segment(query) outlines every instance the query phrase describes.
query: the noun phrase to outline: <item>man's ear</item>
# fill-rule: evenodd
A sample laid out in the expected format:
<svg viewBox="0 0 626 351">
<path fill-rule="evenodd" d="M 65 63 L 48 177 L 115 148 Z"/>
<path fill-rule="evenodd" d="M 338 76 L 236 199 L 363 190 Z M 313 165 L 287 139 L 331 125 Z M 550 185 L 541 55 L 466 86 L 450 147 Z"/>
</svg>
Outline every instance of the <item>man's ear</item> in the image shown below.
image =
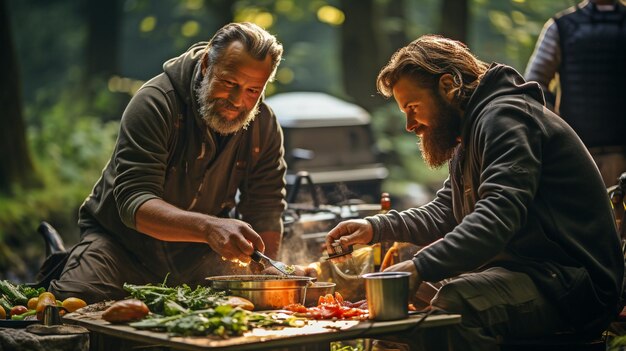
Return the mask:
<svg viewBox="0 0 626 351">
<path fill-rule="evenodd" d="M 441 75 L 439 82 L 439 91 L 442 96 L 450 103 L 452 103 L 454 99 L 456 90 L 454 88 L 454 80 L 452 75 L 448 73 Z"/>
</svg>

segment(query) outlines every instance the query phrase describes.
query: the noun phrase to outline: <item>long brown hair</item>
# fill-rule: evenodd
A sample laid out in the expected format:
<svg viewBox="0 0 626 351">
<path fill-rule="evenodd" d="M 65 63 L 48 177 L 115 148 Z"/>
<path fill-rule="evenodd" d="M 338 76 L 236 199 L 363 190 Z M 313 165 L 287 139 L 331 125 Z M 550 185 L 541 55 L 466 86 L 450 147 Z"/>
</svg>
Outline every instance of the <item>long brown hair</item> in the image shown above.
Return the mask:
<svg viewBox="0 0 626 351">
<path fill-rule="evenodd" d="M 413 41 L 393 54 L 388 64 L 382 68 L 377 78 L 377 87 L 379 92 L 386 97 L 393 96 L 392 88 L 402 76 L 407 75 L 413 78 L 420 86 L 433 89 L 437 88 L 440 76 L 449 72 L 453 77 L 453 89 L 455 93 L 454 101 L 459 107 L 464 108 L 469 98 L 480 82 L 480 80 L 488 68 L 488 64 L 476 58 L 463 43 L 436 35 L 425 35 Z"/>
</svg>

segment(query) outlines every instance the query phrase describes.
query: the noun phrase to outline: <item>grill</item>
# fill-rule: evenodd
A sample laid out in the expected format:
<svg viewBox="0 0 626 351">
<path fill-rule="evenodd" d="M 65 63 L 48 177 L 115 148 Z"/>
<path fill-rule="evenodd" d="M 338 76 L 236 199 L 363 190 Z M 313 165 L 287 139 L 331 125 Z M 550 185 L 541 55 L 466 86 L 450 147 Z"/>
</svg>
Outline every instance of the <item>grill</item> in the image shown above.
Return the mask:
<svg viewBox="0 0 626 351">
<path fill-rule="evenodd" d="M 288 196 L 288 207 L 283 216 L 285 229 L 283 241 L 282 255 L 281 260 L 296 264 L 306 264 L 320 259 L 324 249 L 325 238 L 328 232 L 341 221 L 359 218 L 378 213 L 380 209 L 380 204 L 368 204 L 358 199 L 347 199 L 335 205 L 329 205 L 321 204 L 320 195 L 320 188 L 316 186 L 308 172 L 300 171 L 296 176 L 294 184 Z M 306 181 L 309 192 L 301 196 L 300 191 L 303 187 L 303 181 Z M 295 203 L 296 199 L 308 199 L 308 201 Z"/>
</svg>

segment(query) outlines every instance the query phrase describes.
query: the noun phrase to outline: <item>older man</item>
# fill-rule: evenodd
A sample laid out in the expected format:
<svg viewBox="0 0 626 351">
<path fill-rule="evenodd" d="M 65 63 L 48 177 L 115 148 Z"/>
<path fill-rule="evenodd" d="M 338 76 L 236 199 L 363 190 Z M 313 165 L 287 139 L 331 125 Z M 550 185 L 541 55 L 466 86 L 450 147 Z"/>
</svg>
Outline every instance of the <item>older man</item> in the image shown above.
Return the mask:
<svg viewBox="0 0 626 351">
<path fill-rule="evenodd" d="M 121 289 L 124 282 L 137 284 L 162 281 L 168 275 L 168 284 L 200 284 L 207 275 L 222 274 L 234 268 L 231 261 L 249 262 L 254 248 L 275 256 L 278 252 L 282 231 L 281 214 L 285 207 L 285 169 L 282 131 L 273 113 L 261 100 L 267 83 L 272 80 L 281 59 L 283 48 L 276 38 L 256 25 L 248 23 L 231 23 L 220 29 L 208 43 L 198 43 L 181 55 L 166 62 L 161 73 L 145 84 L 131 100 L 124 113 L 115 150 L 102 175 L 80 209 L 81 242 L 75 246 L 60 278 L 51 283 L 50 289 L 57 297 L 78 296 L 90 302 L 106 299 L 118 299 L 128 295 Z M 239 204 L 235 202 L 238 189 L 240 193 Z M 241 215 L 230 219 L 233 212 Z"/>
</svg>

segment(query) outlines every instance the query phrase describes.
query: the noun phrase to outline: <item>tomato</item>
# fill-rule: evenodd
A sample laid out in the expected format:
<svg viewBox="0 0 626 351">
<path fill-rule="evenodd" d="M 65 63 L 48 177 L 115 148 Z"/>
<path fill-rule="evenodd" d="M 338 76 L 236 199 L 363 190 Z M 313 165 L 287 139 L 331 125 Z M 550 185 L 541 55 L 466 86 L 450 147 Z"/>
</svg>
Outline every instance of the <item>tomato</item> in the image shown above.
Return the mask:
<svg viewBox="0 0 626 351">
<path fill-rule="evenodd" d="M 290 304 L 284 307 L 286 310 L 297 313 L 307 313 L 308 311 L 308 309 L 304 306 L 302 304 L 294 303 L 295 304 Z"/>
<path fill-rule="evenodd" d="M 346 310 L 343 310 L 342 313 L 342 317 L 345 318 L 349 318 L 358 317 L 363 315 L 367 313 L 365 310 L 354 308 L 350 308 Z"/>
<path fill-rule="evenodd" d="M 26 306 L 20 305 L 15 305 L 17 306 L 13 306 L 10 312 L 10 314 L 11 316 L 18 315 L 22 314 L 28 311 L 28 309 Z"/>
<path fill-rule="evenodd" d="M 0 320 L 6 319 L 6 313 L 5 309 L 1 306 L 0 307 Z"/>
<path fill-rule="evenodd" d="M 342 296 L 339 292 L 335 292 L 335 299 L 338 304 L 343 304 L 344 300 Z"/>
<path fill-rule="evenodd" d="M 322 316 L 322 314 L 320 308 L 316 307 L 312 307 L 308 309 L 308 313 L 311 319 L 323 319 Z"/>
<path fill-rule="evenodd" d="M 324 319 L 341 318 L 341 309 L 336 305 L 325 305 L 320 308 L 322 317 Z"/>
</svg>

